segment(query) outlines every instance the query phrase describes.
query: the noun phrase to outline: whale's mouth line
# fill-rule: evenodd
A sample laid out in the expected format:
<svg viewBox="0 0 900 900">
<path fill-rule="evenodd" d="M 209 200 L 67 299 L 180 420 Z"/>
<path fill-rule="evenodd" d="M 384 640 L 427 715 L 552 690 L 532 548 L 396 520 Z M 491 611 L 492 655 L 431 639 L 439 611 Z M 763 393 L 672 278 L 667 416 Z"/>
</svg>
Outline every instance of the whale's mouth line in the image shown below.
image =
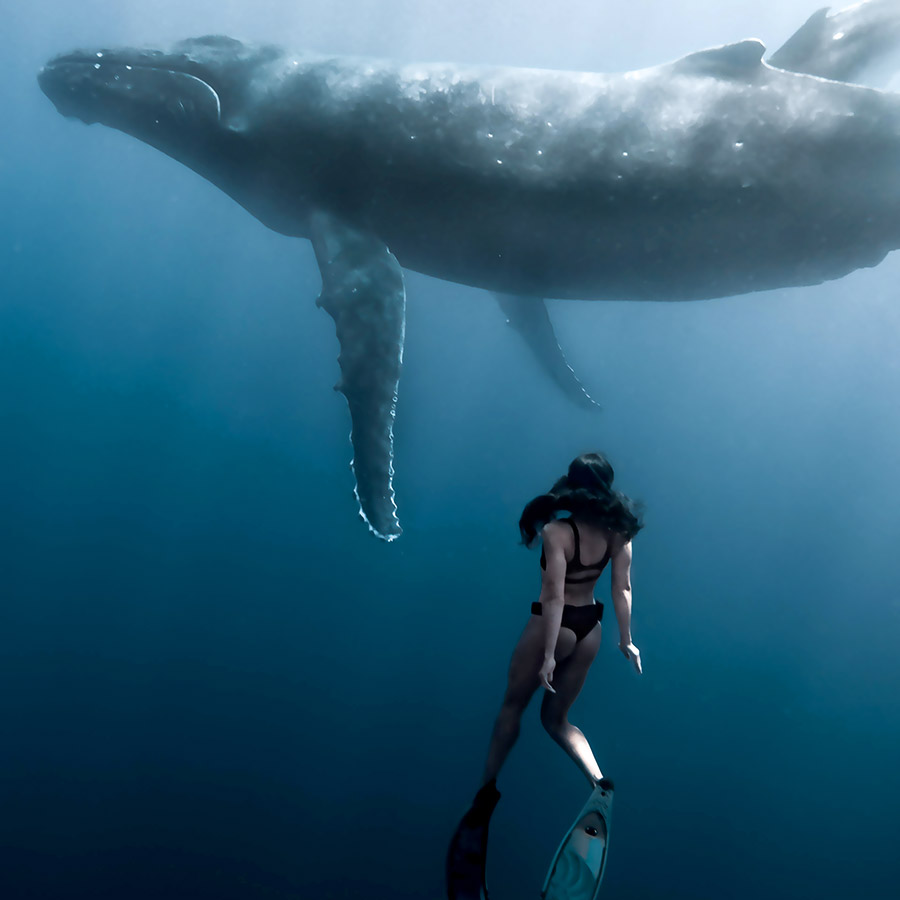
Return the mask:
<svg viewBox="0 0 900 900">
<path fill-rule="evenodd" d="M 173 76 L 178 76 L 191 80 L 206 89 L 215 101 L 216 113 L 216 118 L 220 123 L 222 110 L 219 94 L 212 85 L 201 77 L 177 68 L 136 63 L 131 63 L 119 60 L 101 58 L 74 59 L 65 57 L 54 61 L 45 67 L 45 71 L 59 70 L 66 67 L 101 70 L 104 66 L 121 68 L 129 72 L 136 71 L 156 72 Z"/>
<path fill-rule="evenodd" d="M 217 114 L 217 121 L 221 121 L 221 102 L 218 94 L 211 84 L 198 76 L 176 69 L 140 65 L 138 66 L 130 66 L 131 70 L 137 69 L 162 72 L 173 75 L 178 75 L 185 78 L 190 79 L 207 89 L 215 101 Z"/>
</svg>

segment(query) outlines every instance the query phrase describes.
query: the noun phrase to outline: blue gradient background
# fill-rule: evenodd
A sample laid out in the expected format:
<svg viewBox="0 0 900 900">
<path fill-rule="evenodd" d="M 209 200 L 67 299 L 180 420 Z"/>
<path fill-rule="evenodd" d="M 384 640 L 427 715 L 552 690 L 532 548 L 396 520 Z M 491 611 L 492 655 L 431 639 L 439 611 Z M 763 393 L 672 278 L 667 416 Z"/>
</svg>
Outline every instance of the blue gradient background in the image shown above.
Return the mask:
<svg viewBox="0 0 900 900">
<path fill-rule="evenodd" d="M 396 429 L 396 487 L 405 536 L 392 546 L 374 541 L 355 517 L 346 406 L 330 389 L 338 374 L 333 323 L 313 302 L 320 285 L 309 245 L 273 234 L 195 174 L 122 134 L 62 119 L 39 91 L 34 76 L 46 58 L 79 45 L 155 44 L 210 31 L 340 53 L 611 70 L 654 64 L 709 45 L 755 35 L 776 48 L 816 7 L 796 0 L 727 4 L 556 0 L 555 4 L 343 0 L 317 12 L 312 3 L 40 1 L 3 10 L 0 181 L 0 691 L 0 897 L 51 900 L 441 898 L 445 844 L 476 785 L 510 650 L 539 586 L 536 558 L 517 545 L 516 520 L 525 501 L 549 485 L 575 453 L 599 447 L 613 458 L 621 487 L 647 504 L 647 527 L 635 545 L 635 632 L 646 670 L 638 680 L 616 652 L 613 617 L 599 660 L 573 713 L 618 787 L 611 858 L 603 893 L 607 899 L 896 898 L 900 873 L 896 812 L 900 795 L 900 568 L 898 564 L 900 256 L 829 285 L 694 304 L 551 304 L 569 359 L 606 408 L 597 416 L 569 407 L 543 379 L 487 294 L 409 273 L 407 347 Z M 530 715 L 502 780 L 488 872 L 494 900 L 535 898 L 556 843 L 584 800 L 582 778 Z"/>
</svg>

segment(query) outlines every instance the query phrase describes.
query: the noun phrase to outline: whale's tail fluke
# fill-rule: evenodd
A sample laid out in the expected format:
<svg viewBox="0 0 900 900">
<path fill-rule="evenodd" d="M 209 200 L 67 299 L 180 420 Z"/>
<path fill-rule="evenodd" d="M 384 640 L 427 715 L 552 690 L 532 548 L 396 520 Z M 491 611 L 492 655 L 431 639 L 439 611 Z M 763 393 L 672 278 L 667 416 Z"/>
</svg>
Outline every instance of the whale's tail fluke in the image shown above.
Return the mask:
<svg viewBox="0 0 900 900">
<path fill-rule="evenodd" d="M 866 0 L 828 15 L 828 6 L 813 13 L 804 25 L 767 59 L 767 64 L 789 71 L 849 82 L 886 80 L 885 76 L 900 68 L 900 0 Z"/>
</svg>

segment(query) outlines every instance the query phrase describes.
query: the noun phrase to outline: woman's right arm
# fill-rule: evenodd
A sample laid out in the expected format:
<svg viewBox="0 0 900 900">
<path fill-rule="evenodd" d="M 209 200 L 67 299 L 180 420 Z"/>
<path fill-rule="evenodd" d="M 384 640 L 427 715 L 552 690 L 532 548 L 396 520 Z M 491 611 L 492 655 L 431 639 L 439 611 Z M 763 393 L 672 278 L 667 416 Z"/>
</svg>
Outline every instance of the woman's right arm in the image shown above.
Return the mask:
<svg viewBox="0 0 900 900">
<path fill-rule="evenodd" d="M 547 690 L 555 693 L 552 682 L 555 665 L 555 649 L 559 634 L 564 606 L 565 585 L 564 581 L 567 564 L 562 534 L 559 525 L 554 522 L 544 526 L 542 536 L 545 567 L 542 572 L 542 582 L 540 598 L 544 628 L 544 658 L 539 675 L 541 683 Z"/>
<path fill-rule="evenodd" d="M 639 675 L 642 670 L 640 652 L 633 642 L 631 632 L 631 620 L 632 600 L 631 577 L 632 547 L 631 541 L 625 541 L 612 554 L 611 588 L 612 598 L 620 635 L 619 648 L 623 654 L 632 664 Z"/>
</svg>

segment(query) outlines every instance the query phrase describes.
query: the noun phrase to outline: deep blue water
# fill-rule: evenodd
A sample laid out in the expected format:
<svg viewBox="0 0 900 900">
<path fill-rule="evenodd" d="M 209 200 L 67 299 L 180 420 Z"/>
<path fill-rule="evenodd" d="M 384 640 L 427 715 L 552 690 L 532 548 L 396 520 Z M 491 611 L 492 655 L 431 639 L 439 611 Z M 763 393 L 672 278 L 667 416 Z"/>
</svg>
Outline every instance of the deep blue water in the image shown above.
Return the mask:
<svg viewBox="0 0 900 900">
<path fill-rule="evenodd" d="M 525 501 L 547 488 L 575 453 L 598 447 L 611 455 L 621 488 L 646 502 L 646 529 L 635 542 L 635 635 L 646 669 L 638 680 L 615 650 L 615 623 L 573 714 L 618 790 L 605 898 L 867 898 L 897 897 L 900 730 L 900 570 L 898 566 L 900 265 L 896 256 L 830 285 L 697 304 L 552 304 L 570 359 L 605 410 L 592 416 L 557 399 L 485 293 L 410 274 L 406 355 L 396 429 L 396 488 L 405 535 L 391 546 L 373 540 L 355 517 L 345 403 L 330 388 L 338 376 L 333 322 L 313 304 L 320 285 L 309 244 L 275 235 L 195 174 L 120 133 L 63 120 L 36 87 L 35 72 L 49 56 L 81 44 L 151 43 L 212 30 L 338 52 L 602 69 L 632 68 L 754 33 L 776 46 L 815 6 L 767 1 L 710 13 L 703 4 L 498 5 L 341 2 L 324 12 L 279 3 L 262 16 L 247 4 L 94 2 L 70 6 L 54 0 L 4 11 L 0 192 L 0 649 L 6 689 L 0 692 L 0 896 L 10 899 L 440 898 L 445 844 L 475 788 L 512 645 L 539 587 L 536 557 L 517 545 L 516 521 Z M 556 843 L 585 798 L 580 774 L 540 730 L 534 709 L 501 780 L 488 875 L 495 900 L 535 898 Z"/>
</svg>

